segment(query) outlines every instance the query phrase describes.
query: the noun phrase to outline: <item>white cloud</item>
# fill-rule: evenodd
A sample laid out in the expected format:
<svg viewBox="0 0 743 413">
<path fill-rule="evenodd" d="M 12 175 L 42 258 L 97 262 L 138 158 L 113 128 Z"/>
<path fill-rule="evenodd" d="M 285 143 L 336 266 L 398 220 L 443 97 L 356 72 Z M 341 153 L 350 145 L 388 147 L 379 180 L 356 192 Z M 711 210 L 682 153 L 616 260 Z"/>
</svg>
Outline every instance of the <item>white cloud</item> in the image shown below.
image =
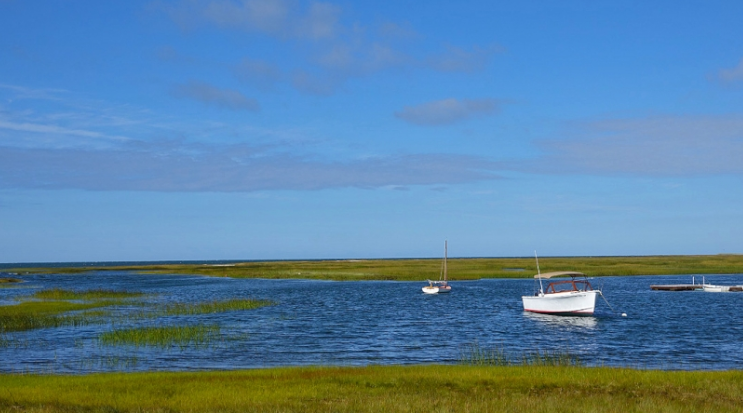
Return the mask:
<svg viewBox="0 0 743 413">
<path fill-rule="evenodd" d="M 335 90 L 339 80 L 328 76 L 318 76 L 299 69 L 292 75 L 292 85 L 298 90 L 304 93 L 316 95 L 331 95 Z"/>
<path fill-rule="evenodd" d="M 283 78 L 282 72 L 277 66 L 266 61 L 246 58 L 241 63 L 234 67 L 233 71 L 235 75 L 239 80 L 243 81 L 263 90 L 270 89 Z"/>
<path fill-rule="evenodd" d="M 462 100 L 451 98 L 442 100 L 434 101 L 415 106 L 407 106 L 400 111 L 395 113 L 395 116 L 410 123 L 427 126 L 436 126 L 450 124 L 462 121 L 472 117 L 493 115 L 499 111 L 499 101 L 492 99 L 478 99 L 474 100 L 464 99 Z"/>
<path fill-rule="evenodd" d="M 174 5 L 163 6 L 164 11 L 178 24 L 185 29 L 191 29 L 204 25 L 211 25 L 224 29 L 233 29 L 264 34 L 281 38 L 309 38 L 315 40 L 331 38 L 335 36 L 340 12 L 339 8 L 328 3 L 316 2 L 311 2 L 306 9 L 299 7 L 295 3 L 284 0 L 245 0 L 241 1 L 223 0 L 187 0 Z"/>
<path fill-rule="evenodd" d="M 309 135 L 300 129 L 261 129 L 243 125 L 229 125 L 206 121 L 165 119 L 139 108 L 79 100 L 51 101 L 46 113 L 12 110 L 14 105 L 0 114 L 0 188 L 23 188 L 152 191 L 194 191 L 245 192 L 263 190 L 310 190 L 347 187 L 368 188 L 420 185 L 444 185 L 494 179 L 493 163 L 481 157 L 449 154 L 394 154 L 361 157 L 344 151 L 326 150 L 338 143 Z"/>
<path fill-rule="evenodd" d="M 426 154 L 391 156 L 335 161 L 325 161 L 289 154 L 267 154 L 245 145 L 211 146 L 207 147 L 187 145 L 167 146 L 140 143 L 136 145 L 127 145 L 115 150 L 90 150 L 70 149 L 54 150 L 5 147 L 0 149 L 0 187 L 9 188 L 78 189 L 106 191 L 110 190 L 182 192 L 246 192 L 262 190 L 314 190 L 339 187 L 378 188 L 393 186 L 453 184 L 498 178 L 490 170 L 493 164 L 479 157 L 443 154 Z"/>
<path fill-rule="evenodd" d="M 428 63 L 433 69 L 444 72 L 461 72 L 470 73 L 484 70 L 491 60 L 493 55 L 503 52 L 503 48 L 499 46 L 491 46 L 486 48 L 474 47 L 469 51 L 462 48 L 446 44 L 444 52 L 432 56 L 428 59 Z"/>
<path fill-rule="evenodd" d="M 124 141 L 128 140 L 128 138 L 121 136 L 113 136 L 94 131 L 79 129 L 72 129 L 54 125 L 48 125 L 23 122 L 25 123 L 20 123 L 5 121 L 0 119 L 0 131 L 2 129 L 21 132 L 29 132 L 42 134 L 63 135 L 68 135 L 86 138 L 105 139 L 109 140 Z"/>
<path fill-rule="evenodd" d="M 298 35 L 315 39 L 324 39 L 335 38 L 339 19 L 341 12 L 340 8 L 331 4 L 315 2 L 311 4 L 307 15 L 301 18 L 298 27 Z"/>
<path fill-rule="evenodd" d="M 241 93 L 235 90 L 218 88 L 206 83 L 197 81 L 192 81 L 185 84 L 176 85 L 171 92 L 175 97 L 182 98 L 187 98 L 199 101 L 208 105 L 214 105 L 218 107 L 234 110 L 239 110 L 258 111 L 261 107 L 256 100 L 248 98 Z"/>
<path fill-rule="evenodd" d="M 730 82 L 743 81 L 743 59 L 741 59 L 737 66 L 733 68 L 720 70 L 718 74 L 719 79 L 724 82 Z"/>
<path fill-rule="evenodd" d="M 502 52 L 502 47 L 498 46 L 464 48 L 446 45 L 441 52 L 428 55 L 418 52 L 424 48 L 410 46 L 408 42 L 424 38 L 407 25 L 385 22 L 368 27 L 361 23 L 345 20 L 342 8 L 329 2 L 276 0 L 185 0 L 160 7 L 172 20 L 185 29 L 194 29 L 204 26 L 215 27 L 219 29 L 262 34 L 281 41 L 293 43 L 287 52 L 295 56 L 295 66 L 279 68 L 273 63 L 263 60 L 267 66 L 260 68 L 243 63 L 234 71 L 238 77 L 255 84 L 251 79 L 268 74 L 267 69 L 271 66 L 272 78 L 276 81 L 287 82 L 303 93 L 329 95 L 348 79 L 362 77 L 393 68 L 425 68 L 438 71 L 471 73 L 484 70 L 495 54 Z M 173 58 L 173 53 L 165 48 L 162 52 L 162 58 Z M 276 77 L 275 73 L 294 73 L 290 75 Z M 254 56 L 249 61 L 254 63 L 259 61 Z"/>
<path fill-rule="evenodd" d="M 533 163 L 514 165 L 516 169 L 522 169 L 550 173 L 668 175 L 743 174 L 743 116 L 662 116 L 636 119 L 612 119 L 582 123 L 570 129 L 568 138 L 539 141 L 538 145 L 545 155 Z"/>
</svg>

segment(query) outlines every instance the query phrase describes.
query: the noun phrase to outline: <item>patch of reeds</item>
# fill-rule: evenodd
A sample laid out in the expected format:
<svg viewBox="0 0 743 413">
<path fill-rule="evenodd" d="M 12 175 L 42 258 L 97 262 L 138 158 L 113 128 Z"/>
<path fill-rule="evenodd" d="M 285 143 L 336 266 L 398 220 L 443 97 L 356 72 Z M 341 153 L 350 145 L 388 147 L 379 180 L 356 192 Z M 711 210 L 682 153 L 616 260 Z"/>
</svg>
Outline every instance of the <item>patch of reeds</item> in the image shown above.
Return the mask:
<svg viewBox="0 0 743 413">
<path fill-rule="evenodd" d="M 128 329 L 116 330 L 100 334 L 98 338 L 100 345 L 115 346 L 154 347 L 165 349 L 170 348 L 175 346 L 183 350 L 186 346 L 207 347 L 220 337 L 220 329 L 218 325 L 195 325 L 193 326 L 175 326 L 153 327 L 144 327 Z"/>
<path fill-rule="evenodd" d="M 0 284 L 7 283 L 20 283 L 24 281 L 20 279 L 6 277 L 2 277 L 1 279 L 0 277 Z"/>
<path fill-rule="evenodd" d="M 138 297 L 145 295 L 141 292 L 131 291 L 121 291 L 106 289 L 96 289 L 79 291 L 55 288 L 56 289 L 47 289 L 39 291 L 33 294 L 32 297 L 37 299 L 56 300 L 90 300 L 113 299 L 118 299 Z"/>
<path fill-rule="evenodd" d="M 100 316 L 96 314 L 91 314 L 84 312 L 75 312 L 80 310 L 86 310 L 110 305 L 110 302 L 76 303 L 61 301 L 31 301 L 13 305 L 0 307 L 0 332 L 10 332 L 53 327 L 86 325 L 100 321 Z"/>
<path fill-rule="evenodd" d="M 477 343 L 473 343 L 464 347 L 461 352 L 459 360 L 461 364 L 477 366 L 584 366 L 584 364 L 580 357 L 565 350 L 535 350 L 514 354 L 507 352 L 503 347 L 487 348 L 481 348 Z"/>
<path fill-rule="evenodd" d="M 170 304 L 155 312 L 159 315 L 192 315 L 216 313 L 231 311 L 254 309 L 275 304 L 270 300 L 247 299 L 231 299 L 224 301 L 212 301 L 192 304 L 186 303 L 180 303 Z"/>
</svg>

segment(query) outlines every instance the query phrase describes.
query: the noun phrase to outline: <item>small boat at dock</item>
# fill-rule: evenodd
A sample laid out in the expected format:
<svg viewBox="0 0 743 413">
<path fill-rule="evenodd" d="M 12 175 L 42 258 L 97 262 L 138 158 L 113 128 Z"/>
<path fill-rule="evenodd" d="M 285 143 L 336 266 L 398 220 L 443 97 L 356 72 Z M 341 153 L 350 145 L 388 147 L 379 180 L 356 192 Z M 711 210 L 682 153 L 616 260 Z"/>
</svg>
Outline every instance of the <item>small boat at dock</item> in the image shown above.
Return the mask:
<svg viewBox="0 0 743 413">
<path fill-rule="evenodd" d="M 730 286 L 718 285 L 707 284 L 705 279 L 703 276 L 702 290 L 706 292 L 729 292 L 731 288 Z"/>
<path fill-rule="evenodd" d="M 695 277 L 692 277 L 692 284 L 682 284 L 660 285 L 650 285 L 651 290 L 662 291 L 693 291 L 716 292 L 743 292 L 743 286 L 739 285 L 730 286 L 724 285 L 707 284 L 704 276 L 701 284 L 695 284 Z"/>
</svg>

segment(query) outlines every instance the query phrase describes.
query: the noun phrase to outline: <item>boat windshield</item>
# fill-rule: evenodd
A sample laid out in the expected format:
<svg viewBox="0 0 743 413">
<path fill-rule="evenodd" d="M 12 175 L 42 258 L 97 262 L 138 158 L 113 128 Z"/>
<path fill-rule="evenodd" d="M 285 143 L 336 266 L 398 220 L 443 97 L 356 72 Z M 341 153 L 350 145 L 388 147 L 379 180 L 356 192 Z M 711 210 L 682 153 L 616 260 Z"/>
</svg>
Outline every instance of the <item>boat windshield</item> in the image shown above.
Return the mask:
<svg viewBox="0 0 743 413">
<path fill-rule="evenodd" d="M 587 280 L 578 280 L 572 279 L 570 280 L 560 281 L 554 282 L 549 284 L 546 290 L 546 293 L 552 293 L 572 291 L 592 291 L 592 288 L 590 284 Z"/>
</svg>

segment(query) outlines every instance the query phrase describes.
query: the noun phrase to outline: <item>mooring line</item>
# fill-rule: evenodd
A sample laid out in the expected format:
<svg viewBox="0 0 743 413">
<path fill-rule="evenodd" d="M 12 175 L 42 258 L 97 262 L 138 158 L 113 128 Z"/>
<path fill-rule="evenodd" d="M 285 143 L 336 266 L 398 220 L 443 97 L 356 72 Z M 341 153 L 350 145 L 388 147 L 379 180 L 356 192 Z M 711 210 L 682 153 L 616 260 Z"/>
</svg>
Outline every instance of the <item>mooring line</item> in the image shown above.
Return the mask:
<svg viewBox="0 0 743 413">
<path fill-rule="evenodd" d="M 598 291 L 602 298 L 605 302 L 615 314 L 618 314 L 618 311 L 615 310 L 604 296 L 602 291 L 600 290 L 598 290 Z M 626 313 L 621 313 L 622 318 L 627 316 Z"/>
</svg>

